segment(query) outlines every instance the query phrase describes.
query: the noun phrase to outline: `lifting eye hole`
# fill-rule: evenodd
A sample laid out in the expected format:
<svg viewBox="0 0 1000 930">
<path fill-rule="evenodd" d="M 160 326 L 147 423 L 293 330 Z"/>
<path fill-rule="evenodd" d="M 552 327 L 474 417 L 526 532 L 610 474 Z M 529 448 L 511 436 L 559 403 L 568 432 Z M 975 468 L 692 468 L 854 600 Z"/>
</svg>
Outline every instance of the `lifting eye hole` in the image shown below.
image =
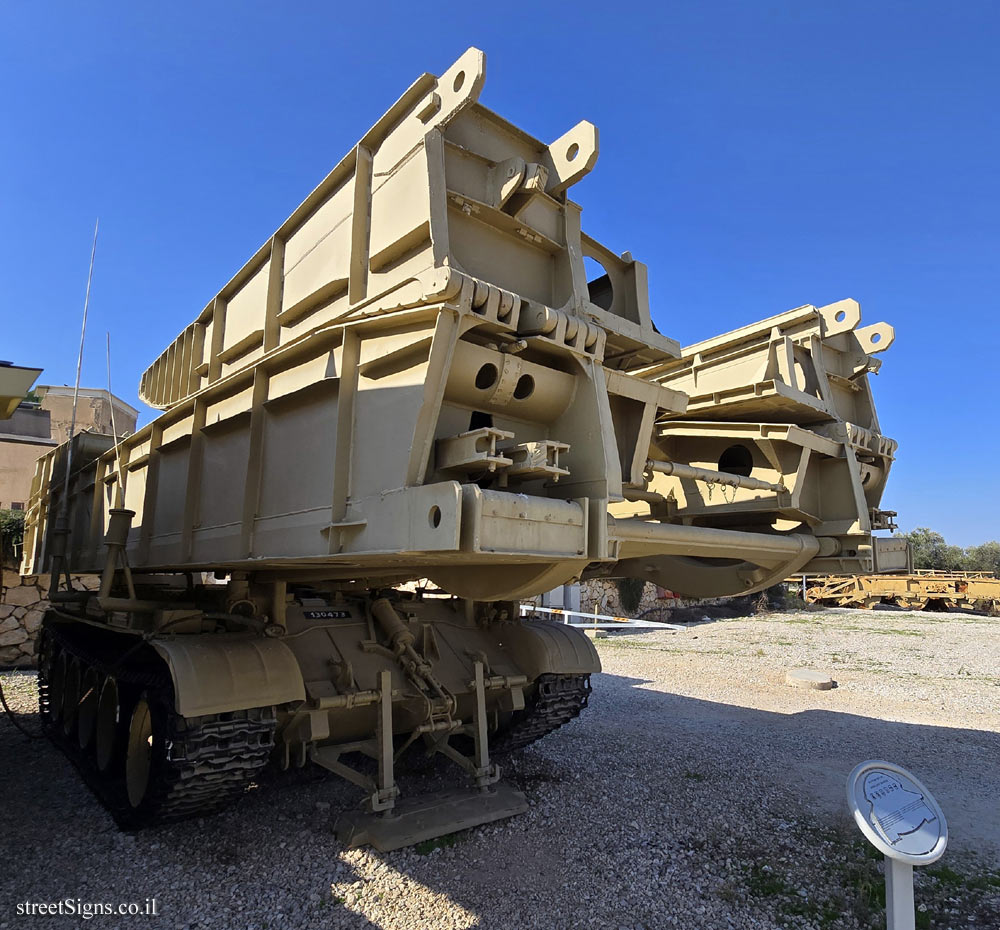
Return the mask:
<svg viewBox="0 0 1000 930">
<path fill-rule="evenodd" d="M 487 363 L 482 366 L 477 373 L 475 379 L 475 388 L 482 390 L 486 390 L 494 386 L 497 382 L 499 373 L 497 367 L 491 363 Z"/>
<path fill-rule="evenodd" d="M 579 145 L 576 143 L 572 143 L 567 150 L 566 157 L 568 161 L 572 161 L 576 158 L 579 153 Z"/>
<path fill-rule="evenodd" d="M 614 290 L 607 269 L 595 258 L 585 255 L 584 260 L 585 271 L 588 282 L 588 295 L 591 302 L 600 308 L 606 310 L 611 310 L 614 303 Z"/>
<path fill-rule="evenodd" d="M 465 71 L 460 71 L 456 76 L 453 83 L 453 92 L 459 92 L 464 84 L 465 76 Z"/>
<path fill-rule="evenodd" d="M 442 516 L 440 508 L 435 505 L 430 508 L 429 515 L 429 522 L 432 528 L 436 528 L 440 526 Z"/>
<path fill-rule="evenodd" d="M 726 448 L 718 460 L 718 471 L 744 477 L 750 477 L 753 466 L 753 457 L 749 449 L 743 445 L 737 444 Z"/>
<path fill-rule="evenodd" d="M 842 310 L 835 313 L 835 318 L 836 322 L 843 322 L 847 317 L 846 311 Z"/>
<path fill-rule="evenodd" d="M 517 382 L 513 392 L 513 397 L 518 400 L 526 399 L 533 393 L 535 385 L 534 378 L 530 375 L 526 374 L 521 376 Z"/>
</svg>

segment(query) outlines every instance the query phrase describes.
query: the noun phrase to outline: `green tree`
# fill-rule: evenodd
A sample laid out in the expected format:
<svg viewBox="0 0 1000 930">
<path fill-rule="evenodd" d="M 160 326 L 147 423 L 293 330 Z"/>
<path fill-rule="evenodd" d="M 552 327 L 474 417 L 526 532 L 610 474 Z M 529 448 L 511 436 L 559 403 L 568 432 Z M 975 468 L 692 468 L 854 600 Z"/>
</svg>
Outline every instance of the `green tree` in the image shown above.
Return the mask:
<svg viewBox="0 0 1000 930">
<path fill-rule="evenodd" d="M 971 547 L 966 552 L 966 563 L 968 570 L 988 572 L 1000 576 L 1000 541 L 989 541 L 980 545 Z"/>
<path fill-rule="evenodd" d="M 942 535 L 925 527 L 920 527 L 908 533 L 895 535 L 908 541 L 913 555 L 913 568 L 946 571 L 976 571 L 989 572 L 1000 577 L 1000 542 L 990 541 L 964 549 L 958 546 L 948 544 Z"/>
<path fill-rule="evenodd" d="M 948 544 L 942 535 L 924 526 L 907 533 L 899 534 L 909 542 L 913 557 L 914 568 L 944 571 L 956 571 L 965 570 L 965 551 L 960 547 Z"/>
</svg>

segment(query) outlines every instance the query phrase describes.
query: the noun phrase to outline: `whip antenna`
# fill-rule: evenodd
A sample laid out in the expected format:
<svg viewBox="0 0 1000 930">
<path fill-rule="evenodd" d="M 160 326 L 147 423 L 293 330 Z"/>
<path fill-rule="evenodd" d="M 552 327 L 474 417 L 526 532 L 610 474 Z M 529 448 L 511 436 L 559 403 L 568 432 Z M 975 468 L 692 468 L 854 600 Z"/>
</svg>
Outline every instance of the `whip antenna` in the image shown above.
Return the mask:
<svg viewBox="0 0 1000 930">
<path fill-rule="evenodd" d="M 114 407 L 114 396 L 112 392 L 111 369 L 110 331 L 106 331 L 107 362 L 107 385 L 111 414 L 111 423 L 114 442 L 115 460 L 118 473 L 118 485 L 116 506 L 120 507 L 124 506 L 124 474 L 119 453 L 119 435 L 116 427 Z"/>
<path fill-rule="evenodd" d="M 92 279 L 94 267 L 99 225 L 99 217 L 95 224 L 87 283 L 76 372 L 76 376 L 68 441 L 62 497 L 54 532 L 55 536 L 50 594 L 57 589 L 60 570 L 65 557 L 68 511 L 68 499 L 72 458 L 72 443 L 75 427 L 80 386 L 82 364 Z"/>
</svg>

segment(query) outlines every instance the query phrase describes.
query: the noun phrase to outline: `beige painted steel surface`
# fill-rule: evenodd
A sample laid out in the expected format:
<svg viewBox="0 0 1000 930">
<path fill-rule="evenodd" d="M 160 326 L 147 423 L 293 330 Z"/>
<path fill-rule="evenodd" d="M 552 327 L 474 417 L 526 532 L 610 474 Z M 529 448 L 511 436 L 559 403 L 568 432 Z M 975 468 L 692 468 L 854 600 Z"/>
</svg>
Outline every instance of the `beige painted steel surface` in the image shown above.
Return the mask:
<svg viewBox="0 0 1000 930">
<path fill-rule="evenodd" d="M 875 539 L 874 556 L 874 568 L 876 573 L 913 573 L 913 556 L 911 548 L 906 539 L 890 537 L 879 537 Z"/>
<path fill-rule="evenodd" d="M 804 307 L 684 349 L 652 328 L 644 265 L 597 243 L 581 230 L 581 210 L 566 194 L 598 158 L 598 130 L 585 120 L 550 143 L 533 138 L 477 103 L 485 73 L 485 56 L 472 48 L 438 79 L 426 74 L 414 84 L 144 374 L 141 393 L 165 414 L 93 463 L 80 456 L 71 503 L 71 562 L 81 571 L 100 567 L 109 509 L 117 503 L 135 512 L 127 556 L 136 569 L 246 569 L 299 577 L 403 579 L 426 575 L 461 596 L 487 600 L 528 596 L 584 575 L 634 574 L 688 595 L 749 591 L 794 571 L 872 571 L 871 532 L 887 524 L 878 506 L 896 445 L 880 433 L 868 380 L 894 333 L 886 323 L 862 327 L 856 301 Z M 49 484 L 55 455 L 41 461 L 29 521 L 27 567 L 42 568 L 48 515 L 59 490 Z M 610 513 L 701 535 L 696 563 L 663 536 L 617 537 Z M 599 261 L 607 274 L 587 282 L 584 258 Z M 774 545 L 787 540 L 785 561 L 773 559 Z M 743 563 L 723 567 L 704 561 L 718 557 Z"/>
<path fill-rule="evenodd" d="M 201 636 L 189 636 L 155 643 L 154 647 L 167 664 L 173 683 L 178 713 L 187 717 L 304 700 L 305 692 L 298 661 L 288 646 L 278 640 L 254 638 L 227 642 L 225 650 L 214 649 L 211 640 Z"/>
<path fill-rule="evenodd" d="M 880 603 L 888 603 L 911 609 L 921 610 L 931 606 L 952 609 L 964 609 L 994 614 L 1000 613 L 1000 579 L 988 573 L 976 572 L 955 572 L 920 571 L 910 574 L 894 574 L 839 576 L 824 576 L 807 579 L 806 598 L 807 602 L 849 607 L 871 608 Z"/>
<path fill-rule="evenodd" d="M 596 165 L 599 133 L 585 120 L 549 142 L 534 138 L 479 104 L 486 57 L 472 48 L 442 75 L 420 77 L 144 373 L 140 395 L 163 413 L 124 440 L 89 433 L 74 438 L 69 498 L 61 500 L 67 445 L 38 460 L 27 523 L 24 570 L 53 572 L 53 613 L 46 621 L 41 668 L 43 703 L 84 678 L 102 679 L 101 758 L 162 780 L 131 779 L 129 798 L 108 805 L 130 824 L 211 808 L 219 798 L 165 758 L 151 768 L 149 753 L 181 732 L 192 746 L 210 746 L 223 789 L 251 777 L 269 749 L 284 768 L 314 761 L 366 789 L 369 815 L 342 825 L 342 835 L 391 847 L 521 810 L 524 798 L 490 793 L 500 774 L 490 752 L 513 751 L 570 720 L 585 707 L 599 659 L 587 636 L 560 624 L 520 621 L 517 600 L 583 577 L 632 575 L 691 597 L 753 592 L 800 571 L 868 572 L 877 568 L 872 531 L 892 526 L 879 504 L 896 445 L 880 432 L 867 379 L 894 335 L 885 323 L 862 327 L 856 302 L 803 307 L 684 349 L 652 326 L 645 265 L 588 237 L 568 191 Z M 390 824 L 372 819 L 396 805 L 396 761 L 417 741 L 427 752 L 445 754 L 471 777 L 476 796 L 417 805 Z M 152 641 L 128 681 L 144 680 L 153 704 L 129 704 L 137 689 L 117 685 L 118 667 L 95 666 L 95 643 L 132 642 L 140 635 Z M 67 571 L 103 574 L 96 596 L 65 589 Z M 377 776 L 345 762 L 358 751 L 377 760 Z M 115 750 L 116 721 L 131 721 L 128 748 Z M 587 258 L 604 270 L 588 281 Z"/>
</svg>

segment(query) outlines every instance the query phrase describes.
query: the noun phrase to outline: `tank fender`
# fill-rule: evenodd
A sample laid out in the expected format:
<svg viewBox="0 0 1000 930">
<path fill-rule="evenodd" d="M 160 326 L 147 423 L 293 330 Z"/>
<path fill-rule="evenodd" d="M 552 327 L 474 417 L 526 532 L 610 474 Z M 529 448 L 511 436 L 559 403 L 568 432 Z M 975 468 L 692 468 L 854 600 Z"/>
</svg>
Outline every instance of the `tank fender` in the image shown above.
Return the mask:
<svg viewBox="0 0 1000 930">
<path fill-rule="evenodd" d="M 168 666 L 174 686 L 175 709 L 183 717 L 193 717 L 305 700 L 305 693 L 303 678 L 297 661 L 288 646 L 278 640 L 244 639 L 233 641 L 209 641 L 202 636 L 189 640 L 155 641 L 150 643 Z"/>
<path fill-rule="evenodd" d="M 523 621 L 511 624 L 502 632 L 502 646 L 509 651 L 520 670 L 532 680 L 543 674 L 556 674 L 579 675 L 601 672 L 600 659 L 592 642 L 582 631 L 564 624 L 547 621 Z"/>
</svg>

